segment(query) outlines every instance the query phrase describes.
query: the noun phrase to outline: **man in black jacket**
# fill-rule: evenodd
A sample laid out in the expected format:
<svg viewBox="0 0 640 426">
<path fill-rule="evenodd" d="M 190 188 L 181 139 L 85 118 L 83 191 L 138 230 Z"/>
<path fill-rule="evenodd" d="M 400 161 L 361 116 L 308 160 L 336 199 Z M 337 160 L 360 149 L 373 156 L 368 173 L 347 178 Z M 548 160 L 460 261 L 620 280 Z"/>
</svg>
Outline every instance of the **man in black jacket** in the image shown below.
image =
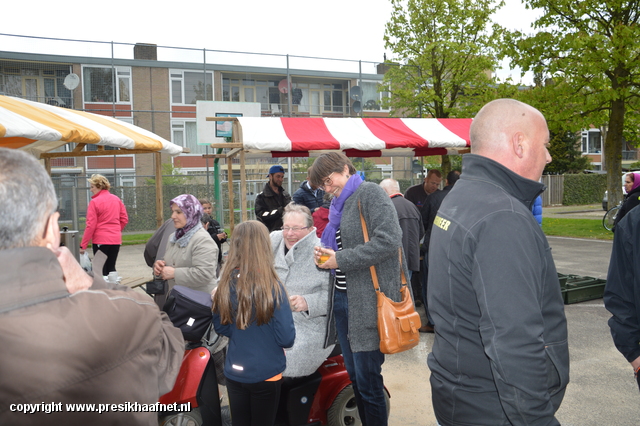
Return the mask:
<svg viewBox="0 0 640 426">
<path fill-rule="evenodd" d="M 546 188 L 539 182 L 544 166 L 552 160 L 548 152 L 549 132 L 544 116 L 533 107 L 512 99 L 498 99 L 487 104 L 479 111 L 470 127 L 471 153 L 464 155 L 461 177 L 443 201 L 434 219 L 429 250 L 429 284 L 427 296 L 436 331 L 432 351 L 428 357 L 433 408 L 439 425 L 560 425 L 555 415 L 562 401 L 569 379 L 569 358 L 567 325 L 558 277 L 547 239 L 531 212 L 531 204 Z"/>
<path fill-rule="evenodd" d="M 255 204 L 255 209 L 256 219 L 266 225 L 270 232 L 281 229 L 283 223 L 282 218 L 284 208 L 291 200 L 290 195 L 286 192 L 282 186 L 284 178 L 284 170 L 282 166 L 278 165 L 274 165 L 269 170 L 268 174 L 269 182 L 265 184 L 263 191 L 256 197 Z"/>
<path fill-rule="evenodd" d="M 420 242 L 424 234 L 424 229 L 420 213 L 416 206 L 412 203 L 404 198 L 399 188 L 399 183 L 393 179 L 385 179 L 379 184 L 390 197 L 398 215 L 399 222 L 403 236 L 402 241 L 405 258 L 410 275 L 406 278 L 409 283 L 414 272 L 420 271 Z"/>
<path fill-rule="evenodd" d="M 423 300 L 428 322 L 419 328 L 420 332 L 433 333 L 434 331 L 433 323 L 428 308 L 427 294 L 428 278 L 428 254 L 430 238 L 434 220 L 438 210 L 442 202 L 460 176 L 460 172 L 456 170 L 449 172 L 446 178 L 446 186 L 442 190 L 438 190 L 432 193 L 426 200 L 421 211 L 422 221 L 425 228 L 425 234 L 422 246 L 423 260 L 423 269 L 421 285 Z"/>
<path fill-rule="evenodd" d="M 615 345 L 631 365 L 634 371 L 636 379 L 640 388 L 640 261 L 640 212 L 640 208 L 635 207 L 618 223 L 615 232 L 604 297 L 605 308 L 613 315 L 608 322 Z"/>
</svg>

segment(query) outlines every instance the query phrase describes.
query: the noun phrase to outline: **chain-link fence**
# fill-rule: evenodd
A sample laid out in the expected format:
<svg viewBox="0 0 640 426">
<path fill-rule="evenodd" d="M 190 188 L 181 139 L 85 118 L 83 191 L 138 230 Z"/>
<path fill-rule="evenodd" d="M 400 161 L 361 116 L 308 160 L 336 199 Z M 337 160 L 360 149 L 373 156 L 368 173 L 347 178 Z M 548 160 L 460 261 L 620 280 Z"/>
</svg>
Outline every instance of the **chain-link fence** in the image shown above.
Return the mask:
<svg viewBox="0 0 640 426">
<path fill-rule="evenodd" d="M 206 177 L 202 175 L 172 175 L 163 177 L 163 181 L 171 181 L 163 184 L 163 218 L 168 219 L 171 214 L 169 201 L 179 195 L 189 193 L 200 199 L 206 199 L 212 203 L 215 211 L 214 215 L 224 227 L 229 225 L 229 196 L 228 181 L 221 179 L 218 186 L 213 176 Z M 138 185 L 112 186 L 110 191 L 122 199 L 127 209 L 130 221 L 124 232 L 150 232 L 156 229 L 156 188 L 154 184 L 155 176 L 136 176 Z M 85 177 L 52 177 L 58 195 L 61 226 L 66 226 L 73 230 L 84 231 L 86 224 L 86 211 L 92 195 Z M 264 174 L 246 174 L 246 192 L 248 219 L 255 219 L 254 204 L 256 196 L 264 189 L 267 179 Z M 235 224 L 241 223 L 240 181 L 233 181 L 234 203 L 233 210 Z M 306 172 L 291 172 L 291 196 L 306 178 Z M 385 177 L 380 170 L 365 171 L 367 181 L 378 183 Z M 398 179 L 402 193 L 411 185 L 420 182 L 423 178 L 417 177 L 413 179 Z M 121 175 L 107 177 L 112 182 L 121 181 Z M 283 186 L 287 191 L 289 175 L 286 173 Z M 216 186 L 220 189 L 216 195 Z"/>
</svg>

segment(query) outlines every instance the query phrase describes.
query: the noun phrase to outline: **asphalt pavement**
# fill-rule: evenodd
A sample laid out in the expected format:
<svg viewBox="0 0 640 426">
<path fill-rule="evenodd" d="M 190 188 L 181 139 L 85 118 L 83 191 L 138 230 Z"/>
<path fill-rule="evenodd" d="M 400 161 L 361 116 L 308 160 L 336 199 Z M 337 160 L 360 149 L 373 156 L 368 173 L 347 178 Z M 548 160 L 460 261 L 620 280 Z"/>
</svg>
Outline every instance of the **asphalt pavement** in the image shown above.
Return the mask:
<svg viewBox="0 0 640 426">
<path fill-rule="evenodd" d="M 636 426 L 640 423 L 640 395 L 630 366 L 613 345 L 607 322 L 610 316 L 604 307 L 602 299 L 598 299 L 564 306 L 568 321 L 571 364 L 571 377 L 564 400 L 557 414 L 557 419 L 565 426 Z M 433 342 L 433 334 L 422 334 L 420 344 L 410 351 L 393 355 L 387 355 L 383 370 L 386 385 L 391 394 L 391 411 L 389 425 L 394 426 L 420 425 L 425 426 L 437 425 L 432 411 L 428 369 L 426 359 Z M 606 279 L 612 242 L 608 241 L 548 237 L 558 272 Z M 143 246 L 123 246 L 118 261 L 118 269 L 121 276 L 151 276 L 151 269 L 146 266 L 142 256 Z M 605 213 L 594 207 L 589 214 L 599 216 Z"/>
</svg>

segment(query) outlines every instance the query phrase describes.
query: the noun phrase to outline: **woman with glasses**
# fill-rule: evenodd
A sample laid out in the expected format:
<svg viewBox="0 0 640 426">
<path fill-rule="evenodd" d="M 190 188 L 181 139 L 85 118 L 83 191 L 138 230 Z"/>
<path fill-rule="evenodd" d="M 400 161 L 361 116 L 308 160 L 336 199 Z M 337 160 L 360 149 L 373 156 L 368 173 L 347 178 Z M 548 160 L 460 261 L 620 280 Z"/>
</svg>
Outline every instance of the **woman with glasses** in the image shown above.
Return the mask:
<svg viewBox="0 0 640 426">
<path fill-rule="evenodd" d="M 288 292 L 296 331 L 296 338 L 293 347 L 286 350 L 287 365 L 283 377 L 298 377 L 307 376 L 314 373 L 331 352 L 334 345 L 325 346 L 327 315 L 329 307 L 329 271 L 316 268 L 314 261 L 314 248 L 320 241 L 316 235 L 310 210 L 304 205 L 289 203 L 284 210 L 282 231 L 275 231 L 270 234 L 275 263 L 275 270 Z"/>
<path fill-rule="evenodd" d="M 317 264 L 322 252 L 331 256 L 319 268 L 332 270 L 333 280 L 331 287 L 332 312 L 346 368 L 352 382 L 358 408 L 363 425 L 374 426 L 386 426 L 388 417 L 381 372 L 384 356 L 379 349 L 380 342 L 377 327 L 377 301 L 369 266 L 375 266 L 381 290 L 389 297 L 396 301 L 400 301 L 400 267 L 408 277 L 405 260 L 400 265 L 399 250 L 402 246 L 402 233 L 396 211 L 389 197 L 380 186 L 369 182 L 363 182 L 349 159 L 343 153 L 331 152 L 319 156 L 314 163 L 310 178 L 312 183 L 334 196 L 329 210 L 329 222 L 322 235 L 321 241 L 327 248 L 316 247 L 315 258 Z M 370 240 L 365 243 L 360 217 L 360 211 L 364 218 Z"/>
</svg>

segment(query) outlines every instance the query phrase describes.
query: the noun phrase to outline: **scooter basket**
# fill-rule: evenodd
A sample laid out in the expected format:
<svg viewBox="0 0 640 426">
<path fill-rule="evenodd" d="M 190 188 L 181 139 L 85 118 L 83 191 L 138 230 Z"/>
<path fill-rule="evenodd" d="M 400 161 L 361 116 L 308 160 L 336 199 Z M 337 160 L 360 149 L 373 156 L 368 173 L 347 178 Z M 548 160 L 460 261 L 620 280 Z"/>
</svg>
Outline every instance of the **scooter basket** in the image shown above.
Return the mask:
<svg viewBox="0 0 640 426">
<path fill-rule="evenodd" d="M 175 326 L 181 329 L 185 340 L 192 341 L 200 341 L 206 331 L 212 320 L 212 303 L 210 294 L 200 291 L 191 289 L 187 287 L 176 285 L 171 290 L 163 307 L 163 311 L 165 311 Z"/>
</svg>

